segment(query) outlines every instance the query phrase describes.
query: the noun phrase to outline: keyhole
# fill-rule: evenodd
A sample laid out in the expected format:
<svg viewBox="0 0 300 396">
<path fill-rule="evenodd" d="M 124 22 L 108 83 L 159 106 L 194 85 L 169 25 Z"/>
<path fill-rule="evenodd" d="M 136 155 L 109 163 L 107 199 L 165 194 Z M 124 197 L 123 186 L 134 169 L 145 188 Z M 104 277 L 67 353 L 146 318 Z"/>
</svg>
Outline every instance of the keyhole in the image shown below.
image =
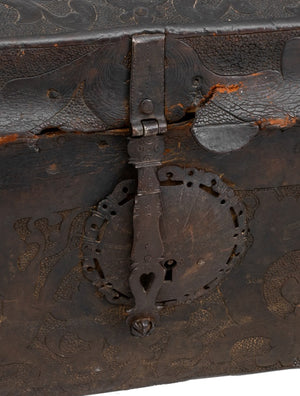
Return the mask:
<svg viewBox="0 0 300 396">
<path fill-rule="evenodd" d="M 152 285 L 154 281 L 155 277 L 154 273 L 151 273 L 147 274 L 142 274 L 140 278 L 140 282 L 145 292 L 148 292 Z"/>
<path fill-rule="evenodd" d="M 174 260 L 172 259 L 165 262 L 164 266 L 166 270 L 165 275 L 165 281 L 170 282 L 173 280 L 173 270 L 177 264 L 178 263 Z"/>
</svg>

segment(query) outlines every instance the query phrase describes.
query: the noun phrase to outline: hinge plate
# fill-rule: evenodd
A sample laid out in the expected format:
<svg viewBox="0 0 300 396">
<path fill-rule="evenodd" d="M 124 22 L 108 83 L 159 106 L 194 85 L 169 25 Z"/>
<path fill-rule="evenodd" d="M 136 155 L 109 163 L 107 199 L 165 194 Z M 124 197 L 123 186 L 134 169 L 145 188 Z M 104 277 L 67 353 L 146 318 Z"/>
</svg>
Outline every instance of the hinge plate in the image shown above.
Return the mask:
<svg viewBox="0 0 300 396">
<path fill-rule="evenodd" d="M 86 277 L 92 281 L 110 302 L 130 305 L 127 321 L 134 336 L 147 336 L 153 331 L 159 320 L 159 312 L 164 305 L 188 301 L 200 296 L 217 285 L 221 278 L 229 272 L 235 262 L 239 261 L 246 248 L 247 230 L 245 211 L 232 190 L 216 175 L 193 169 L 183 169 L 175 167 L 162 167 L 164 151 L 164 133 L 167 129 L 164 111 L 165 87 L 164 83 L 165 63 L 165 36 L 160 34 L 144 34 L 133 37 L 130 108 L 132 132 L 128 145 L 129 163 L 135 166 L 138 176 L 137 186 L 131 181 L 119 184 L 111 196 L 100 202 L 97 209 L 86 224 L 86 240 L 83 245 L 84 257 L 83 267 Z M 107 252 L 106 243 L 110 236 L 118 241 L 117 253 Z M 116 230 L 125 230 L 125 234 L 117 235 Z M 112 247 L 115 242 L 111 242 L 107 246 Z M 113 222 L 117 227 L 111 229 Z"/>
<path fill-rule="evenodd" d="M 133 215 L 133 243 L 131 255 L 132 265 L 129 281 L 131 291 L 135 299 L 135 306 L 129 312 L 128 322 L 133 335 L 140 336 L 149 335 L 153 330 L 158 319 L 156 300 L 164 281 L 165 269 L 163 265 L 163 256 L 164 248 L 160 233 L 161 206 L 160 185 L 157 176 L 157 168 L 161 163 L 164 151 L 164 141 L 161 135 L 167 128 L 165 116 L 165 36 L 161 34 L 144 34 L 134 36 L 132 40 L 132 60 L 130 102 L 130 109 L 132 132 L 132 137 L 129 142 L 128 151 L 130 158 L 129 162 L 138 169 L 138 186 Z"/>
<path fill-rule="evenodd" d="M 132 60 L 130 90 L 130 117 L 133 137 L 166 132 L 167 126 L 165 115 L 165 34 L 142 34 L 140 35 L 134 35 L 132 39 Z M 153 124 L 157 125 L 158 131 L 153 130 Z"/>
</svg>

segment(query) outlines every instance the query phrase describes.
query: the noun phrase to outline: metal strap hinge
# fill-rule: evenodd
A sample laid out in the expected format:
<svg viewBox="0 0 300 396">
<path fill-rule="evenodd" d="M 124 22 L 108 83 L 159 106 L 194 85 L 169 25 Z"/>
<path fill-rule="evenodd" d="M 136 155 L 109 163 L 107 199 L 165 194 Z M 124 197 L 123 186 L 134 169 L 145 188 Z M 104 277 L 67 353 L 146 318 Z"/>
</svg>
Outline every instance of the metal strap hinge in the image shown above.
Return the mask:
<svg viewBox="0 0 300 396">
<path fill-rule="evenodd" d="M 167 129 L 167 125 L 165 115 L 165 34 L 142 34 L 133 36 L 132 41 L 132 60 L 130 90 L 130 118 L 133 136 L 145 136 L 164 133 Z"/>
<path fill-rule="evenodd" d="M 161 163 L 164 151 L 164 142 L 162 134 L 168 130 L 165 115 L 165 35 L 161 34 L 144 34 L 134 36 L 132 40 L 132 60 L 130 102 L 130 112 L 132 132 L 132 136 L 129 140 L 128 149 L 130 161 L 138 170 L 138 189 L 135 201 L 133 219 L 134 237 L 131 257 L 132 261 L 132 269 L 129 281 L 131 290 L 135 299 L 135 307 L 129 311 L 128 321 L 133 335 L 140 336 L 150 335 L 158 319 L 158 308 L 155 302 L 164 280 L 165 270 L 162 264 L 163 260 L 164 250 L 160 232 L 161 203 L 160 196 L 160 186 L 157 176 L 157 168 Z"/>
</svg>

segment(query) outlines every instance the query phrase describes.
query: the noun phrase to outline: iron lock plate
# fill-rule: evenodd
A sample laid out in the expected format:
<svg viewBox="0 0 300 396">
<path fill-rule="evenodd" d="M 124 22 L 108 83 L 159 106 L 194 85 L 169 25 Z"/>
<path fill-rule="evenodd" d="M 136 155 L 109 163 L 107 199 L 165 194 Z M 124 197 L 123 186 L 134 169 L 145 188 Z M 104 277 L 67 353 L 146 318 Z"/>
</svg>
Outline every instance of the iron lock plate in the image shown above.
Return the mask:
<svg viewBox="0 0 300 396">
<path fill-rule="evenodd" d="M 99 203 L 96 211 L 91 215 L 86 224 L 86 234 L 83 246 L 83 272 L 106 297 L 110 302 L 130 306 L 127 310 L 127 321 L 134 336 L 146 336 L 152 333 L 159 320 L 159 310 L 167 304 L 174 304 L 191 300 L 215 287 L 221 278 L 227 274 L 235 263 L 240 260 L 246 249 L 247 231 L 245 212 L 242 204 L 234 195 L 232 190 L 216 175 L 194 169 L 182 170 L 176 167 L 161 167 L 164 151 L 164 140 L 163 133 L 168 129 L 164 112 L 165 90 L 165 36 L 161 34 L 144 34 L 134 36 L 132 40 L 132 63 L 130 93 L 130 110 L 132 134 L 128 142 L 129 163 L 135 166 L 138 176 L 137 182 L 128 180 L 119 184 L 111 195 Z M 117 221 L 128 229 L 128 236 L 120 238 L 125 251 L 122 257 L 123 269 L 118 264 L 118 258 L 113 264 L 114 280 L 110 280 L 104 275 L 113 270 L 107 268 L 107 256 L 111 253 L 105 251 L 105 234 L 111 235 L 110 227 Z M 208 232 L 196 248 L 189 238 L 176 230 L 182 221 L 186 223 L 184 216 L 192 216 L 181 209 L 170 215 L 169 208 L 165 197 L 169 195 L 170 205 L 177 209 L 176 201 L 178 193 L 183 199 L 184 206 L 189 207 L 191 200 L 197 210 L 190 233 L 203 234 L 202 228 L 205 223 Z M 207 213 L 212 213 L 213 219 L 208 224 Z M 214 247 L 214 236 L 217 232 L 218 243 Z M 182 252 L 176 248 L 183 243 Z M 116 281 L 116 274 L 121 278 Z"/>
</svg>

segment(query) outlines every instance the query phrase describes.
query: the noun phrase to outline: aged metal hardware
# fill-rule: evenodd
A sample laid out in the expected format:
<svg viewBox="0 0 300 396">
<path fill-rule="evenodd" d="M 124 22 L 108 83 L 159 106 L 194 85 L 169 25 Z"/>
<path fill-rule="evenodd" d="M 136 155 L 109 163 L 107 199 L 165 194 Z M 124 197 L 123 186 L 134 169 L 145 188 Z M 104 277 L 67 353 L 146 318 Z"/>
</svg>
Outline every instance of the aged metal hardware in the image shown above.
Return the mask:
<svg viewBox="0 0 300 396">
<path fill-rule="evenodd" d="M 130 88 L 130 119 L 133 136 L 144 136 L 160 134 L 166 132 L 165 106 L 165 34 L 142 34 L 140 35 L 134 35 L 132 39 L 132 58 Z"/>
<path fill-rule="evenodd" d="M 131 257 L 132 259 L 132 271 L 129 280 L 130 287 L 135 299 L 135 306 L 130 312 L 128 320 L 133 334 L 142 336 L 150 334 L 154 327 L 157 320 L 157 309 L 156 305 L 157 297 L 164 280 L 165 270 L 163 266 L 163 260 L 164 250 L 160 232 L 160 219 L 162 214 L 161 210 L 160 185 L 157 176 L 157 167 L 160 163 L 164 150 L 164 144 L 162 135 L 155 135 L 130 139 L 128 150 L 130 157 L 130 163 L 134 164 L 138 171 L 138 183 L 137 194 L 135 198 L 133 217 L 133 245 Z"/>
<path fill-rule="evenodd" d="M 207 292 L 218 284 L 219 280 L 229 272 L 235 262 L 240 261 L 247 248 L 248 230 L 244 207 L 232 191 L 217 175 L 193 169 L 183 169 L 175 167 L 161 167 L 164 150 L 164 141 L 163 134 L 167 128 L 164 113 L 164 35 L 148 34 L 133 37 L 130 108 L 132 132 L 128 145 L 129 163 L 135 166 L 138 176 L 137 186 L 131 179 L 120 183 L 108 198 L 100 202 L 96 210 L 86 223 L 86 239 L 82 248 L 85 259 L 83 269 L 86 277 L 106 296 L 107 300 L 115 304 L 135 305 L 128 312 L 127 321 L 130 327 L 132 335 L 140 336 L 150 335 L 159 319 L 159 309 L 166 305 L 189 301 Z M 106 251 L 105 244 L 111 245 L 110 236 L 115 222 L 132 232 L 122 236 L 116 236 L 122 253 L 113 254 Z M 192 239 L 198 238 L 198 245 L 197 249 L 190 243 L 189 238 L 180 234 L 187 226 Z M 187 212 L 181 208 L 183 216 L 171 212 L 170 208 L 187 207 Z M 165 190 L 169 196 L 169 203 L 162 202 Z M 112 255 L 116 262 L 110 262 L 107 257 Z M 176 202 L 179 196 L 182 202 Z"/>
<path fill-rule="evenodd" d="M 133 137 L 129 140 L 128 149 L 130 159 L 129 163 L 133 164 L 138 169 L 138 184 L 133 217 L 133 227 L 132 270 L 129 281 L 130 287 L 135 299 L 135 307 L 130 310 L 128 321 L 133 335 L 140 336 L 149 335 L 153 330 L 158 319 L 156 301 L 164 280 L 165 270 L 163 266 L 163 258 L 164 250 L 160 232 L 161 205 L 160 194 L 160 186 L 157 176 L 157 168 L 161 163 L 164 150 L 164 142 L 161 134 L 166 131 L 164 82 L 165 66 L 165 36 L 160 34 L 146 34 L 133 37 L 131 81 L 130 88 L 130 109 L 132 133 Z"/>
<path fill-rule="evenodd" d="M 158 175 L 160 189 L 162 217 L 160 223 L 161 236 L 165 257 L 163 264 L 165 271 L 164 282 L 157 296 L 156 305 L 161 308 L 191 301 L 208 293 L 241 261 L 251 244 L 251 238 L 248 231 L 248 217 L 244 205 L 229 187 L 215 174 L 191 168 L 184 169 L 176 166 L 168 166 L 159 168 Z M 85 277 L 91 281 L 110 303 L 132 307 L 135 301 L 129 284 L 132 262 L 133 219 L 134 207 L 137 185 L 136 180 L 125 180 L 118 184 L 111 195 L 101 201 L 86 222 L 84 242 L 82 246 L 82 252 L 85 259 L 83 267 Z M 145 286 L 147 278 L 151 282 L 152 275 L 141 278 Z M 142 235 L 145 235 L 145 226 L 141 224 Z"/>
<path fill-rule="evenodd" d="M 138 182 L 133 213 L 133 243 L 131 255 L 132 263 L 132 269 L 129 279 L 130 288 L 135 300 L 135 306 L 129 312 L 128 321 L 133 335 L 142 336 L 149 335 L 153 330 L 158 319 L 157 296 L 164 281 L 166 269 L 163 265 L 163 245 L 160 234 L 161 203 L 160 196 L 160 184 L 157 177 L 157 169 L 160 165 L 164 151 L 164 142 L 162 134 L 166 131 L 166 121 L 164 113 L 164 88 L 165 36 L 161 34 L 144 34 L 135 36 L 132 40 L 132 59 L 130 107 L 132 134 L 128 144 L 129 163 L 134 165 L 138 172 Z M 112 303 L 121 298 L 123 302 L 128 296 L 117 291 L 111 283 L 106 281 L 98 260 L 100 249 L 96 241 L 100 242 L 111 216 L 117 215 L 116 209 L 111 207 L 110 199 L 100 203 L 97 210 L 88 220 L 86 226 L 86 239 L 82 247 L 84 258 L 83 268 L 86 275 Z M 125 200 L 129 198 L 132 182 L 117 187 Z M 122 202 L 121 196 L 118 201 L 112 200 Z"/>
<path fill-rule="evenodd" d="M 239 374 L 300 367 L 300 210 L 300 101 L 300 9 L 298 0 L 48 0 L 0 0 L 0 160 L 1 178 L 0 210 L 2 231 L 0 241 L 0 395 L 78 396 L 210 376 Z M 155 229 L 159 215 L 159 235 L 155 234 L 153 256 L 162 257 L 163 283 L 155 299 L 151 289 L 156 271 L 145 271 L 132 282 L 140 288 L 134 293 L 129 281 L 133 266 L 133 244 L 138 226 L 143 241 L 147 239 L 143 202 L 149 198 L 145 174 L 150 174 L 155 192 L 155 217 L 147 219 Z M 165 147 L 160 164 L 155 168 L 151 149 L 144 168 L 135 168 L 137 144 L 156 144 Z M 148 68 L 164 58 L 164 90 L 142 84 L 153 77 Z M 147 47 L 155 46 L 150 63 L 139 45 L 142 40 Z M 138 244 L 136 259 L 142 272 L 143 247 Z M 133 77 L 140 83 L 134 97 L 131 92 Z M 143 195 L 135 206 L 139 181 Z M 151 42 L 163 32 L 165 43 Z M 157 135 L 164 125 L 164 115 L 169 131 Z M 130 132 L 130 122 L 136 122 L 136 135 Z M 139 224 L 134 224 L 134 214 L 139 208 Z M 133 60 L 137 61 L 135 73 L 131 76 Z M 161 68 L 154 79 L 163 80 Z M 151 333 L 150 337 L 132 337 L 131 332 L 138 336 Z M 128 155 L 128 136 L 132 159 Z"/>
</svg>

